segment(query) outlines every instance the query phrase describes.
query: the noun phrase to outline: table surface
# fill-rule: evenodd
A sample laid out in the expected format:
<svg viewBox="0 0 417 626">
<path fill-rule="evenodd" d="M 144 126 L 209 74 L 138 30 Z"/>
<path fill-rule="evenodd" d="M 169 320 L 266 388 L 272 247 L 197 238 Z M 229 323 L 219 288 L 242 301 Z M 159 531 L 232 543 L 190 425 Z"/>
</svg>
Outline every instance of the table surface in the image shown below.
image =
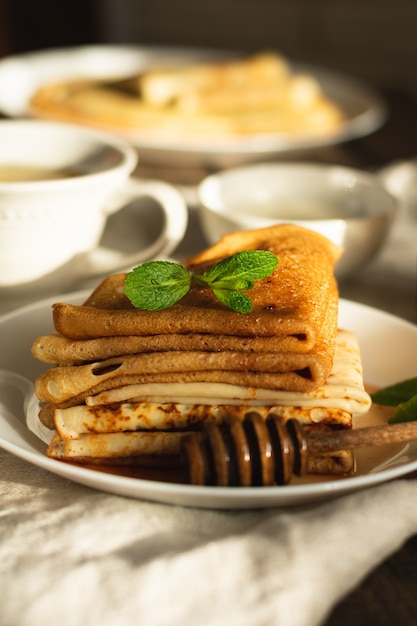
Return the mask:
<svg viewBox="0 0 417 626">
<path fill-rule="evenodd" d="M 417 536 L 412 538 L 395 554 L 374 570 L 357 588 L 337 605 L 324 626 L 342 626 L 354 623 L 358 626 L 362 624 L 382 626 L 386 625 L 407 626 L 417 623 L 417 596 L 416 592 L 417 572 Z M 416 297 L 417 279 L 417 218 L 414 214 L 413 230 L 394 232 L 386 247 L 376 259 L 358 276 L 340 283 L 340 293 L 342 297 L 367 304 L 391 312 L 412 322 L 417 323 L 417 301 Z M 385 93 L 390 109 L 390 118 L 383 128 L 367 138 L 310 153 L 308 159 L 316 161 L 349 165 L 375 171 L 397 161 L 417 158 L 417 102 L 414 97 L 401 93 Z M 151 165 L 139 164 L 137 175 L 147 178 L 161 178 L 174 183 L 188 191 L 208 173 L 200 169 L 157 168 Z M 191 209 L 189 228 L 185 238 L 176 252 L 176 257 L 196 252 L 206 245 L 195 214 Z M 13 304 L 0 300 L 0 312 L 10 309 Z M 404 248 L 403 236 L 408 244 Z"/>
</svg>

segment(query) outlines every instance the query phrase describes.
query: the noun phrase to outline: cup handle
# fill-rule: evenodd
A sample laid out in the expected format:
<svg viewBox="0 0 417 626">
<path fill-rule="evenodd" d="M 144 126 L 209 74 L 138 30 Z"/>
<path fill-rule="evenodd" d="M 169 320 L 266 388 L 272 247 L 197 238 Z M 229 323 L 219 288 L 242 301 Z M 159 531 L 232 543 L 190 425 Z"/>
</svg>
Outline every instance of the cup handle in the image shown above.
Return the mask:
<svg viewBox="0 0 417 626">
<path fill-rule="evenodd" d="M 164 225 L 158 237 L 153 243 L 133 254 L 126 254 L 100 246 L 88 252 L 83 255 L 83 271 L 91 275 L 109 273 L 119 270 L 134 267 L 148 260 L 167 257 L 176 247 L 184 236 L 188 222 L 188 209 L 183 195 L 172 186 L 164 182 L 152 180 L 142 181 L 130 178 L 117 195 L 117 204 L 114 202 L 107 212 L 112 213 L 136 199 L 146 197 L 156 200 L 164 211 Z"/>
</svg>

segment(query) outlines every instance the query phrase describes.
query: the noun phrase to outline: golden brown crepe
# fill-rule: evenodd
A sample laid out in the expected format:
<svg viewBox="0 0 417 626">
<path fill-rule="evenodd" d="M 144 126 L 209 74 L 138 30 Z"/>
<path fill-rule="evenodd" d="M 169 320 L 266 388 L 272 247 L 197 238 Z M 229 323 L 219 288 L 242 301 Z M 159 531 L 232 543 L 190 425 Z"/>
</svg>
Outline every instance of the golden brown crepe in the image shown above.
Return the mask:
<svg viewBox="0 0 417 626">
<path fill-rule="evenodd" d="M 84 341 L 88 341 L 88 360 L 97 362 L 52 368 L 37 379 L 36 392 L 42 402 L 62 403 L 74 397 L 78 403 L 92 390 L 96 392 L 129 384 L 157 382 L 224 382 L 262 388 L 309 391 L 325 382 L 331 370 L 336 337 L 338 293 L 332 270 L 340 252 L 329 240 L 314 232 L 292 225 L 280 225 L 263 229 L 227 234 L 220 242 L 187 262 L 188 269 L 201 273 L 211 265 L 239 250 L 255 249 L 272 251 L 279 258 L 278 267 L 270 277 L 257 282 L 250 293 L 254 308 L 250 314 L 236 313 L 219 302 L 210 290 L 194 286 L 179 303 L 163 311 L 144 311 L 135 309 L 123 293 L 124 274 L 106 279 L 93 293 L 83 307 L 58 302 L 53 307 L 53 317 L 56 330 L 64 338 L 77 340 L 70 349 L 67 341 L 65 363 L 76 361 Z M 62 341 L 52 335 L 50 343 L 45 336 L 34 342 L 33 353 L 35 357 L 45 360 L 44 353 Z M 98 354 L 123 346 L 123 351 L 110 358 L 100 359 Z M 171 341 L 163 348 L 161 337 L 171 335 Z M 50 355 L 45 359 L 59 364 L 59 355 Z M 109 302 L 112 309 L 104 309 L 99 307 Z M 262 344 L 262 351 L 253 350 L 256 344 Z M 113 296 L 107 299 L 109 290 Z M 194 349 L 185 349 L 186 344 Z"/>
<path fill-rule="evenodd" d="M 30 109 L 33 116 L 58 119 L 106 128 L 128 130 L 153 137 L 180 137 L 191 141 L 202 136 L 207 140 L 261 133 L 333 133 L 343 121 L 343 115 L 337 106 L 323 93 L 319 83 L 310 75 L 293 73 L 284 57 L 274 52 L 265 52 L 247 58 L 149 69 L 137 75 L 117 80 L 70 80 L 41 85 L 31 98 Z"/>
<path fill-rule="evenodd" d="M 37 359 L 55 365 L 36 379 L 36 394 L 44 405 L 40 412 L 41 422 L 56 432 L 48 451 L 51 457 L 81 462 L 120 463 L 145 463 L 158 457 L 169 463 L 178 453 L 182 435 L 210 421 L 221 422 L 227 413 L 241 417 L 253 406 L 265 418 L 272 409 L 285 420 L 295 417 L 309 426 L 351 428 L 352 414 L 366 411 L 370 401 L 363 387 L 359 347 L 353 334 L 337 329 L 338 292 L 332 271 L 340 252 L 329 240 L 314 232 L 294 225 L 279 225 L 271 228 L 227 234 L 220 242 L 185 262 L 189 270 L 201 273 L 220 260 L 238 251 L 253 249 L 269 250 L 278 256 L 278 266 L 271 276 L 257 282 L 249 294 L 253 303 L 252 313 L 242 314 L 231 310 L 217 300 L 210 290 L 196 286 L 178 303 L 167 310 L 152 312 L 135 309 L 123 293 L 124 274 L 109 276 L 96 288 L 83 305 L 58 303 L 53 306 L 55 333 L 34 340 L 32 351 Z M 333 473 L 351 469 L 353 461 L 350 452 L 343 452 L 312 461 L 311 469 Z"/>
<path fill-rule="evenodd" d="M 54 410 L 53 423 L 56 433 L 52 440 L 48 454 L 52 457 L 80 462 L 118 464 L 147 464 L 163 458 L 165 465 L 174 464 L 180 452 L 181 440 L 190 432 L 210 422 L 220 423 L 228 416 L 235 416 L 242 420 L 252 407 L 264 420 L 272 412 L 285 422 L 295 417 L 307 429 L 352 428 L 352 414 L 366 413 L 370 406 L 370 396 L 364 391 L 359 346 L 354 333 L 344 330 L 338 330 L 332 372 L 325 384 L 312 392 L 306 393 L 247 388 L 219 383 L 130 385 L 87 397 L 84 404 Z M 340 450 L 334 453 L 314 457 L 309 460 L 309 473 L 341 474 L 351 471 L 355 463 L 352 451 Z"/>
<path fill-rule="evenodd" d="M 241 419 L 249 407 L 256 407 L 264 418 L 270 410 L 280 414 L 285 421 L 296 415 L 298 420 L 306 424 L 322 423 L 351 426 L 351 414 L 363 413 L 369 406 L 369 396 L 364 392 L 359 348 L 355 334 L 345 330 L 338 330 L 332 370 L 325 384 L 310 393 L 263 389 L 229 385 L 225 383 L 177 383 L 160 385 L 152 383 L 147 385 L 129 385 L 87 396 L 85 403 L 67 408 L 57 408 L 54 412 L 54 426 L 60 435 L 67 438 L 77 438 L 80 434 L 107 432 L 131 431 L 155 428 L 159 430 L 191 427 L 208 420 L 218 422 L 222 420 L 226 411 L 238 414 Z"/>
<path fill-rule="evenodd" d="M 250 314 L 238 314 L 222 305 L 210 290 L 194 285 L 179 303 L 163 311 L 141 311 L 134 308 L 123 293 L 124 275 L 114 275 L 103 281 L 87 300 L 83 307 L 62 303 L 55 304 L 53 308 L 54 325 L 60 335 L 77 340 L 121 336 L 154 336 L 168 334 L 192 334 L 213 335 L 226 337 L 265 338 L 275 341 L 275 350 L 304 352 L 322 345 L 329 345 L 329 353 L 333 351 L 336 328 L 338 297 L 337 285 L 333 275 L 335 263 L 341 253 L 340 249 L 322 235 L 296 225 L 282 224 L 262 229 L 226 234 L 219 243 L 184 263 L 190 270 L 200 273 L 223 258 L 242 250 L 269 250 L 279 258 L 277 269 L 269 278 L 257 282 L 250 292 L 253 308 Z"/>
</svg>

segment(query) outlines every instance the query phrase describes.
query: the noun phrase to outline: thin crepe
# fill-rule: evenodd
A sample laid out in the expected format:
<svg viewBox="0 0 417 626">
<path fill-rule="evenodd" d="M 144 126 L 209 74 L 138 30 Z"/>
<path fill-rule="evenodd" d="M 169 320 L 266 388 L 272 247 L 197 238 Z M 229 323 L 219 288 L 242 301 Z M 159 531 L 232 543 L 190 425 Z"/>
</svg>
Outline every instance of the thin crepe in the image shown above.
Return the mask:
<svg viewBox="0 0 417 626">
<path fill-rule="evenodd" d="M 80 365 L 97 361 L 104 361 L 115 357 L 143 353 L 178 351 L 193 352 L 197 351 L 206 352 L 237 351 L 247 353 L 282 353 L 282 338 L 268 337 L 250 337 L 218 335 L 197 333 L 187 334 L 168 334 L 137 336 L 125 336 L 105 337 L 81 340 L 70 339 L 57 334 L 52 334 L 38 337 L 34 342 L 32 348 L 33 356 L 44 363 L 56 365 Z"/>
<path fill-rule="evenodd" d="M 221 63 L 199 64 L 165 68 L 152 68 L 136 76 L 124 77 L 118 80 L 92 79 L 65 80 L 39 86 L 29 103 L 31 113 L 36 116 L 69 121 L 113 129 L 129 129 L 151 137 L 171 137 L 192 142 L 198 137 L 222 139 L 226 136 L 271 132 L 310 133 L 332 132 L 339 127 L 344 118 L 342 112 L 322 91 L 317 80 L 310 75 L 293 75 L 285 59 L 275 53 L 265 53 L 243 59 L 225 60 Z"/>
<path fill-rule="evenodd" d="M 124 465 L 131 466 L 161 466 L 175 469 L 179 464 L 181 442 L 185 434 L 179 431 L 145 432 L 136 432 L 114 433 L 96 435 L 92 434 L 83 435 L 76 439 L 63 439 L 57 433 L 53 438 L 48 449 L 48 457 L 59 460 L 82 464 L 116 466 Z M 307 474 L 318 474 L 341 475 L 346 474 L 354 469 L 354 456 L 352 450 L 342 450 L 316 456 L 309 456 L 307 463 Z"/>
<path fill-rule="evenodd" d="M 104 383 L 107 389 L 118 387 L 127 380 L 132 384 L 143 381 L 169 382 L 181 376 L 181 381 L 185 383 L 189 381 L 205 381 L 208 375 L 212 381 L 240 383 L 249 386 L 302 391 L 313 389 L 317 386 L 317 382 L 327 378 L 327 353 L 316 352 L 314 358 L 309 354 L 293 354 L 290 359 L 286 353 L 251 353 L 226 351 L 218 352 L 202 352 L 168 351 L 164 353 L 147 353 L 118 357 L 86 365 L 66 366 L 52 368 L 36 379 L 36 394 L 41 402 L 62 402 L 74 396 L 79 396 Z"/>
<path fill-rule="evenodd" d="M 128 384 L 85 395 L 82 399 L 73 397 L 59 404 L 48 403 L 41 411 L 40 418 L 44 425 L 70 437 L 85 432 L 108 432 L 116 430 L 128 430 L 147 427 L 160 429 L 176 427 L 183 428 L 209 419 L 220 420 L 226 411 L 239 411 L 241 417 L 251 406 L 265 413 L 273 409 L 286 419 L 292 416 L 306 423 L 319 423 L 336 424 L 350 428 L 352 414 L 364 413 L 369 409 L 370 399 L 363 386 L 362 367 L 359 346 L 355 334 L 345 330 L 338 330 L 332 370 L 325 384 L 308 393 L 248 387 L 220 382 L 209 382 Z"/>
<path fill-rule="evenodd" d="M 270 277 L 256 282 L 250 294 L 254 309 L 248 314 L 236 313 L 218 301 L 210 290 L 194 286 L 179 303 L 163 311 L 145 311 L 135 309 L 123 293 L 124 275 L 120 274 L 105 279 L 82 306 L 60 303 L 53 305 L 54 326 L 59 336 L 41 337 L 33 343 L 33 353 L 36 358 L 65 366 L 52 369 L 37 379 L 37 394 L 43 402 L 63 402 L 74 396 L 79 403 L 86 394 L 129 384 L 209 381 L 266 388 L 309 391 L 324 383 L 331 371 L 336 337 L 338 295 L 333 269 L 340 252 L 329 240 L 312 231 L 292 225 L 280 225 L 271 228 L 228 234 L 216 245 L 186 262 L 190 271 L 201 273 L 216 262 L 240 250 L 254 249 L 269 250 L 278 256 L 278 267 Z M 71 363 L 76 363 L 73 369 L 66 366 Z M 162 338 L 169 339 L 164 347 Z"/>
<path fill-rule="evenodd" d="M 194 285 L 179 303 L 163 311 L 144 311 L 135 309 L 123 293 L 124 275 L 117 275 L 104 280 L 82 307 L 59 302 L 53 306 L 53 318 L 56 331 L 62 336 L 79 340 L 119 336 L 148 336 L 170 334 L 199 334 L 219 336 L 273 338 L 282 351 L 297 352 L 323 348 L 321 344 L 328 344 L 329 352 L 333 351 L 336 331 L 338 292 L 333 274 L 335 262 L 342 252 L 326 238 L 312 231 L 293 225 L 285 224 L 258 230 L 232 233 L 224 236 L 219 243 L 186 262 L 186 266 L 192 271 L 200 273 L 222 259 L 242 250 L 269 250 L 278 257 L 278 266 L 271 277 L 256 282 L 249 294 L 253 304 L 253 312 L 243 315 L 230 310 L 218 301 L 210 290 Z"/>
</svg>

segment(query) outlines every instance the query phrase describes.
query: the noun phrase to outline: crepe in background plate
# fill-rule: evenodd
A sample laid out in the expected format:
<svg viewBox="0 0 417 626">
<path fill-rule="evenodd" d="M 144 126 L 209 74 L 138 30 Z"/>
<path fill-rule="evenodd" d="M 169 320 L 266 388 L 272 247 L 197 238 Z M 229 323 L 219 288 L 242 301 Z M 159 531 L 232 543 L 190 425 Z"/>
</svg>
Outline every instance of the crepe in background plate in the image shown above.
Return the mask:
<svg viewBox="0 0 417 626">
<path fill-rule="evenodd" d="M 207 139 L 263 133 L 331 133 L 338 129 L 343 120 L 343 115 L 339 109 L 322 91 L 319 82 L 310 75 L 293 75 L 287 62 L 281 55 L 272 52 L 255 55 L 251 57 L 220 62 L 163 68 L 153 68 L 140 74 L 115 81 L 95 80 L 67 80 L 41 85 L 32 96 L 30 103 L 31 114 L 38 117 L 70 121 L 94 126 L 135 131 L 148 136 L 180 138 L 191 142 L 202 137 Z"/>
</svg>

